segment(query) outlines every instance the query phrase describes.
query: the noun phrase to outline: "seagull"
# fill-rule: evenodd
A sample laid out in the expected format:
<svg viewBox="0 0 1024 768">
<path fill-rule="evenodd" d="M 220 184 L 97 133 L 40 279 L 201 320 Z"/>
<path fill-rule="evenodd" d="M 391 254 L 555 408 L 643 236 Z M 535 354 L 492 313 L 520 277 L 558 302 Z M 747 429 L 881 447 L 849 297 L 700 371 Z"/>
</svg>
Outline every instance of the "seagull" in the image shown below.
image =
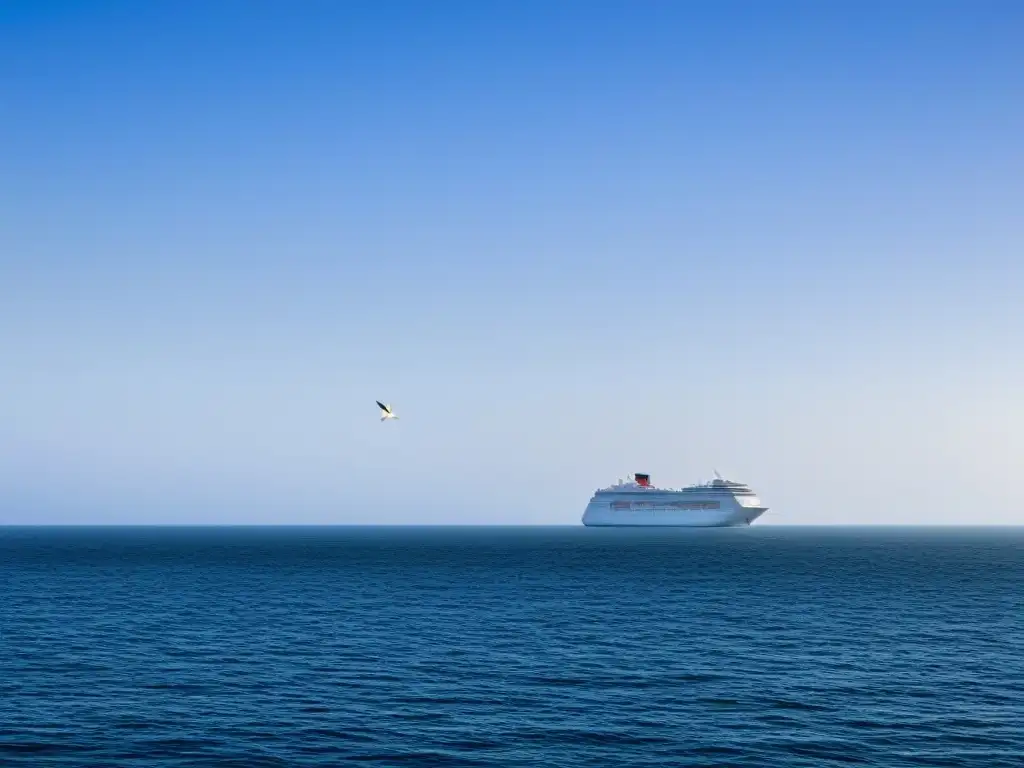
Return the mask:
<svg viewBox="0 0 1024 768">
<path fill-rule="evenodd" d="M 376 401 L 376 403 L 382 412 L 381 421 L 392 419 L 398 419 L 399 417 L 392 412 L 391 406 L 386 404 L 379 402 L 381 401 Z"/>
</svg>

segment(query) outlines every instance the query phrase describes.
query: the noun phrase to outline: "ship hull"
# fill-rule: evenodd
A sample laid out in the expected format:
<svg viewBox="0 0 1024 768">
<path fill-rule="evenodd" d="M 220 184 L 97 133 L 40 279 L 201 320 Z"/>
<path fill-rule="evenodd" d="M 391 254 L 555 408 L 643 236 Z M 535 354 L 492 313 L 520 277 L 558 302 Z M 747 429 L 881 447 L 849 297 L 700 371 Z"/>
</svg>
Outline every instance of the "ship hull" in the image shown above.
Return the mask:
<svg viewBox="0 0 1024 768">
<path fill-rule="evenodd" d="M 680 509 L 664 508 L 630 509 L 626 510 L 613 508 L 608 502 L 591 502 L 587 507 L 582 518 L 583 525 L 589 527 L 746 527 L 767 511 L 767 507 L 744 506 L 737 503 L 722 504 L 721 509 Z"/>
</svg>

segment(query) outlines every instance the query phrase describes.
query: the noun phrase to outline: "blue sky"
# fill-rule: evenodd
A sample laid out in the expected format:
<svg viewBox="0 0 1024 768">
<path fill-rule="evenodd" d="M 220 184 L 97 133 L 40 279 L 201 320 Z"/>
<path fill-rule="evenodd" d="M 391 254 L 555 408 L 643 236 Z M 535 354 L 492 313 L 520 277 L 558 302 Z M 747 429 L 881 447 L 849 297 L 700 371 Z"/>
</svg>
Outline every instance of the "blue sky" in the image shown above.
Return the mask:
<svg viewBox="0 0 1024 768">
<path fill-rule="evenodd" d="M 752 484 L 772 506 L 767 523 L 1024 523 L 1024 507 L 1010 496 L 1024 453 L 1024 8 L 1014 2 L 495 2 L 65 2 L 6 4 L 0 16 L 0 523 L 577 523 L 592 488 L 638 470 L 672 486 L 708 477 L 714 468 Z M 373 400 L 392 401 L 403 420 L 380 425 Z"/>
</svg>

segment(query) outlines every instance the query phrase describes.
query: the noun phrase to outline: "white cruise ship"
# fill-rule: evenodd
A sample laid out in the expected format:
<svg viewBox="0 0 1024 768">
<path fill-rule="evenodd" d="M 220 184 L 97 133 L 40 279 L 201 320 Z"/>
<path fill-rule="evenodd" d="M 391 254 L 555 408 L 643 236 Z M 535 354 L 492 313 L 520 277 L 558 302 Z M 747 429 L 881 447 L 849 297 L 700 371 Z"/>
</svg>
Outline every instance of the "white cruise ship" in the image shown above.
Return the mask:
<svg viewBox="0 0 1024 768">
<path fill-rule="evenodd" d="M 585 526 L 661 526 L 684 527 L 729 527 L 749 525 L 768 509 L 747 485 L 723 479 L 717 472 L 715 480 L 678 489 L 660 488 L 651 485 L 649 474 L 635 474 L 633 481 L 623 481 L 595 492 L 584 512 L 582 521 Z"/>
</svg>

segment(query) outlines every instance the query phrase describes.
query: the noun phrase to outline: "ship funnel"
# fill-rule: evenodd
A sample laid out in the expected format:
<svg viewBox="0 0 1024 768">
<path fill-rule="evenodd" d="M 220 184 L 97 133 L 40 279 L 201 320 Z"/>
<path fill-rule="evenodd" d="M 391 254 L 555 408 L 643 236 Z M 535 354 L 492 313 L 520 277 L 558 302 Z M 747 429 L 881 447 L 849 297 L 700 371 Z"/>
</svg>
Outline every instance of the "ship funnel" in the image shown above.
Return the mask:
<svg viewBox="0 0 1024 768">
<path fill-rule="evenodd" d="M 650 475 L 641 473 L 636 473 L 634 477 L 637 484 L 643 487 L 650 487 Z"/>
</svg>

